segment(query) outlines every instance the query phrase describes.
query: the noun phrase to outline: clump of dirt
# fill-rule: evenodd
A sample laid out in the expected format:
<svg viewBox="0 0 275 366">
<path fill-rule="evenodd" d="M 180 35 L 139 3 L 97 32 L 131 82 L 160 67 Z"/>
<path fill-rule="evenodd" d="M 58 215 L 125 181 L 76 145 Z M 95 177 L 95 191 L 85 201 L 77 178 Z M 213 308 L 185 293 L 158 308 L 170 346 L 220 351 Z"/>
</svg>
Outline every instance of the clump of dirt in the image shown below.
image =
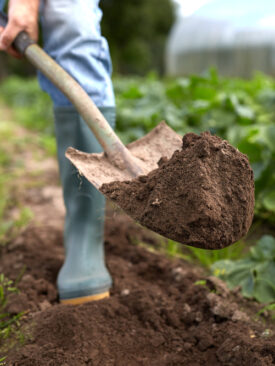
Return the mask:
<svg viewBox="0 0 275 366">
<path fill-rule="evenodd" d="M 206 249 L 220 249 L 233 243 L 246 235 L 253 219 L 254 205 L 254 187 L 253 172 L 249 164 L 248 158 L 227 142 L 216 136 L 212 136 L 209 132 L 204 132 L 200 136 L 193 133 L 187 133 L 183 138 L 181 151 L 175 151 L 170 160 L 164 159 L 159 160 L 159 168 L 151 172 L 146 176 L 141 176 L 134 180 L 121 182 L 118 181 L 103 185 L 100 190 L 133 218 L 148 228 L 162 235 L 182 243 Z"/>
</svg>

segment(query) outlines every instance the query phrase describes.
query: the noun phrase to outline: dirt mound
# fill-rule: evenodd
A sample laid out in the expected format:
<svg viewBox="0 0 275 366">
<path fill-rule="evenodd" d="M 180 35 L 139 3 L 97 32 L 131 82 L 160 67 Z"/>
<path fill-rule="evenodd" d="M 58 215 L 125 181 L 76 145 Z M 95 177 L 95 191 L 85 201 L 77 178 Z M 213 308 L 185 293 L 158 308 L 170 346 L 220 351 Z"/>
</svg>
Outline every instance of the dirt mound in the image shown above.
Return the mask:
<svg viewBox="0 0 275 366">
<path fill-rule="evenodd" d="M 141 176 L 135 180 L 105 184 L 101 187 L 101 191 L 116 203 L 127 213 L 144 226 L 167 237 L 185 244 L 208 249 L 218 249 L 228 246 L 246 235 L 253 219 L 254 203 L 254 188 L 253 173 L 246 156 L 233 147 L 226 141 L 205 131 L 201 136 L 191 133 L 184 135 L 182 143 L 182 150 L 176 151 L 170 159 L 160 159 L 159 168 L 153 171 L 146 176 Z"/>
<path fill-rule="evenodd" d="M 273 365 L 275 361 L 275 338 L 270 324 L 268 332 L 265 326 L 252 320 L 256 312 L 255 305 L 242 300 L 238 293 L 231 293 L 220 280 L 210 277 L 201 285 L 196 282 L 203 278 L 202 270 L 176 259 L 171 260 L 159 254 L 150 252 L 143 248 L 133 244 L 133 239 L 153 244 L 155 239 L 150 233 L 141 229 L 125 216 L 115 215 L 108 219 L 106 225 L 106 239 L 107 263 L 114 280 L 114 284 L 110 299 L 89 303 L 76 307 L 58 304 L 55 288 L 56 274 L 62 263 L 62 243 L 61 230 L 53 229 L 43 230 L 38 227 L 30 227 L 22 237 L 5 249 L 0 260 L 1 269 L 14 279 L 25 265 L 25 273 L 20 284 L 21 293 L 15 296 L 9 306 L 15 313 L 23 310 L 29 310 L 21 331 L 25 334 L 25 344 L 10 352 L 6 364 L 15 366 L 84 365 L 154 366 L 205 365 L 245 365 L 262 366 Z M 241 310 L 245 308 L 249 305 L 248 313 Z"/>
</svg>

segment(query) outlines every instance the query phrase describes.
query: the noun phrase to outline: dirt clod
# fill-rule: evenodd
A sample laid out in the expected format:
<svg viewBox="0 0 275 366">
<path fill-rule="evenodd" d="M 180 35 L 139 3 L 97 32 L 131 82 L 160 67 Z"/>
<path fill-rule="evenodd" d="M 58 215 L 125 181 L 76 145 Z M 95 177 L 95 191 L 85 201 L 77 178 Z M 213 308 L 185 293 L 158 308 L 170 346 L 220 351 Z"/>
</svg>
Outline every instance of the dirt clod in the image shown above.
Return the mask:
<svg viewBox="0 0 275 366">
<path fill-rule="evenodd" d="M 182 142 L 182 150 L 175 151 L 170 160 L 164 158 L 159 161 L 159 168 L 145 175 L 131 181 L 117 182 L 102 185 L 101 191 L 120 206 L 127 213 L 144 226 L 167 237 L 185 244 L 208 249 L 218 249 L 228 246 L 246 235 L 253 219 L 254 203 L 254 188 L 253 173 L 246 156 L 233 147 L 226 141 L 216 136 L 212 136 L 208 131 L 199 135 L 191 133 L 184 135 Z"/>
</svg>

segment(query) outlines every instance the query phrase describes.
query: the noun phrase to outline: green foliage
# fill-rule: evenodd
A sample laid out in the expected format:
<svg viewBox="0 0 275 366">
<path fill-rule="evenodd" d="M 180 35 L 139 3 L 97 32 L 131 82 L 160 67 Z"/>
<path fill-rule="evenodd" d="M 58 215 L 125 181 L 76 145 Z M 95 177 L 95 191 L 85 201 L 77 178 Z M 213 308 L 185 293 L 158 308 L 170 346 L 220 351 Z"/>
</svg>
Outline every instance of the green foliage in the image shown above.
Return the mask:
<svg viewBox="0 0 275 366">
<path fill-rule="evenodd" d="M 251 247 L 249 254 L 244 259 L 236 260 L 224 260 L 214 263 L 211 269 L 215 275 L 225 280 L 230 288 L 241 286 L 242 294 L 246 297 L 255 299 L 260 302 L 267 303 L 275 301 L 275 287 L 274 283 L 275 271 L 275 240 L 272 236 L 266 235 L 261 238 L 254 247 Z"/>
<path fill-rule="evenodd" d="M 1 121 L 0 128 L 0 245 L 4 245 L 18 234 L 23 228 L 27 226 L 32 217 L 32 213 L 29 208 L 22 206 L 17 202 L 16 202 L 14 181 L 20 179 L 20 174 L 22 170 L 18 156 L 24 143 L 23 139 L 18 139 L 15 135 L 14 127 L 9 122 Z M 10 217 L 6 214 L 11 207 L 17 208 L 17 215 Z"/>
<path fill-rule="evenodd" d="M 13 219 L 3 219 L 3 220 L 0 224 L 0 244 L 3 245 L 15 238 L 16 238 L 20 231 L 27 226 L 33 217 L 33 212 L 27 207 L 21 207 L 23 208 L 19 208 L 19 210 L 18 217 Z M 4 217 L 3 213 L 2 214 Z"/>
<path fill-rule="evenodd" d="M 168 33 L 174 21 L 174 11 L 173 4 L 171 0 L 106 0 L 101 0 L 100 5 L 103 11 L 102 28 L 102 33 L 107 39 L 109 44 L 115 71 L 121 73 L 134 73 L 143 74 L 152 69 L 156 69 L 162 73 L 163 71 L 164 50 Z"/>
<path fill-rule="evenodd" d="M 180 258 L 181 250 L 181 245 L 178 243 L 170 239 L 166 240 L 163 240 L 162 244 L 161 242 L 162 249 L 164 249 L 165 254 L 172 257 L 179 256 Z"/>
<path fill-rule="evenodd" d="M 18 292 L 17 288 L 13 286 L 13 281 L 10 280 L 5 277 L 4 274 L 0 274 L 0 310 L 3 310 L 5 307 L 7 303 L 8 295 L 11 293 Z M 2 323 L 0 323 L 0 330 L 2 327 Z"/>
<path fill-rule="evenodd" d="M 218 261 L 225 259 L 231 259 L 233 260 L 239 258 L 242 256 L 244 247 L 244 242 L 241 241 L 223 249 L 217 250 L 209 250 L 201 249 L 189 246 L 188 245 L 188 249 L 191 253 L 191 258 L 193 261 L 195 260 L 199 262 L 199 263 L 207 268 L 211 267 L 212 264 Z"/>
<path fill-rule="evenodd" d="M 259 311 L 258 311 L 257 315 L 259 315 L 259 316 L 263 314 L 267 311 L 270 313 L 272 320 L 275 320 L 275 303 L 270 303 L 272 304 L 269 304 L 265 306 Z"/>
<path fill-rule="evenodd" d="M 18 313 L 20 314 L 13 315 L 7 312 L 5 308 L 9 300 L 9 297 L 11 294 L 18 293 L 18 290 L 16 286 L 18 281 L 12 281 L 5 277 L 4 274 L 0 274 L 0 343 L 1 349 L 0 347 L 0 352 L 5 354 L 9 348 L 10 344 L 10 339 L 13 338 L 17 339 L 22 339 L 22 335 L 20 331 L 18 331 L 20 324 L 20 320 L 24 314 L 24 312 Z M 2 354 L 0 358 L 0 363 L 6 359 L 6 356 L 2 357 Z M 8 347 L 4 344 L 7 343 Z"/>
<path fill-rule="evenodd" d="M 3 275 L 5 274 L 0 274 L 0 340 L 5 339 L 9 337 L 13 329 L 12 328 L 13 325 L 18 325 L 19 320 L 22 316 L 24 314 L 20 313 L 16 315 L 12 315 L 6 312 L 5 313 L 5 308 L 8 302 L 9 296 L 10 294 L 19 292 L 18 291 L 18 290 L 15 286 L 14 282 L 8 279 Z"/>
<path fill-rule="evenodd" d="M 206 282 L 207 284 L 206 280 L 197 280 L 194 284 L 194 285 L 199 286 L 206 286 Z"/>
<path fill-rule="evenodd" d="M 189 246 L 183 246 L 179 243 L 170 239 L 164 239 L 159 241 L 159 246 L 157 250 L 171 257 L 177 257 L 185 260 L 189 262 L 198 263 L 206 268 L 210 268 L 212 264 L 218 261 L 226 259 L 232 259 L 232 260 L 240 258 L 243 254 L 245 244 L 242 240 L 226 248 L 219 250 L 209 250 L 201 249 Z M 151 250 L 155 250 L 156 248 L 144 243 L 137 243 Z"/>
<path fill-rule="evenodd" d="M 49 96 L 41 90 L 36 79 L 24 79 L 17 77 L 10 77 L 0 84 L 0 95 L 1 99 L 12 108 L 15 120 L 24 126 L 37 132 L 39 132 L 41 146 L 45 148 L 49 153 L 55 155 L 56 151 L 56 146 L 54 136 L 54 130 L 52 110 L 52 104 Z"/>
</svg>

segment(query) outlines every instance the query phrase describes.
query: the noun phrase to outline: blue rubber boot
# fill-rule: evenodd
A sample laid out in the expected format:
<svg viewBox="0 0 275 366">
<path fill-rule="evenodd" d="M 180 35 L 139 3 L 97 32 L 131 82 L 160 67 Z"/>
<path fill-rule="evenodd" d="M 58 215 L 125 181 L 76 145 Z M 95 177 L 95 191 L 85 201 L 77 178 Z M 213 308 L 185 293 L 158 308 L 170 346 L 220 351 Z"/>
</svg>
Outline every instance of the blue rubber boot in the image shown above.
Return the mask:
<svg viewBox="0 0 275 366">
<path fill-rule="evenodd" d="M 57 284 L 59 292 L 60 302 L 70 304 L 78 304 L 108 297 L 112 281 L 104 261 L 104 221 L 105 199 L 84 177 L 80 177 L 76 169 L 65 156 L 65 151 L 70 146 L 89 153 L 101 152 L 103 150 L 92 133 L 73 106 L 57 107 L 54 112 L 60 174 L 66 211 L 64 234 L 65 256 L 65 261 L 58 275 Z M 115 108 L 99 108 L 112 127 L 115 123 Z"/>
</svg>

